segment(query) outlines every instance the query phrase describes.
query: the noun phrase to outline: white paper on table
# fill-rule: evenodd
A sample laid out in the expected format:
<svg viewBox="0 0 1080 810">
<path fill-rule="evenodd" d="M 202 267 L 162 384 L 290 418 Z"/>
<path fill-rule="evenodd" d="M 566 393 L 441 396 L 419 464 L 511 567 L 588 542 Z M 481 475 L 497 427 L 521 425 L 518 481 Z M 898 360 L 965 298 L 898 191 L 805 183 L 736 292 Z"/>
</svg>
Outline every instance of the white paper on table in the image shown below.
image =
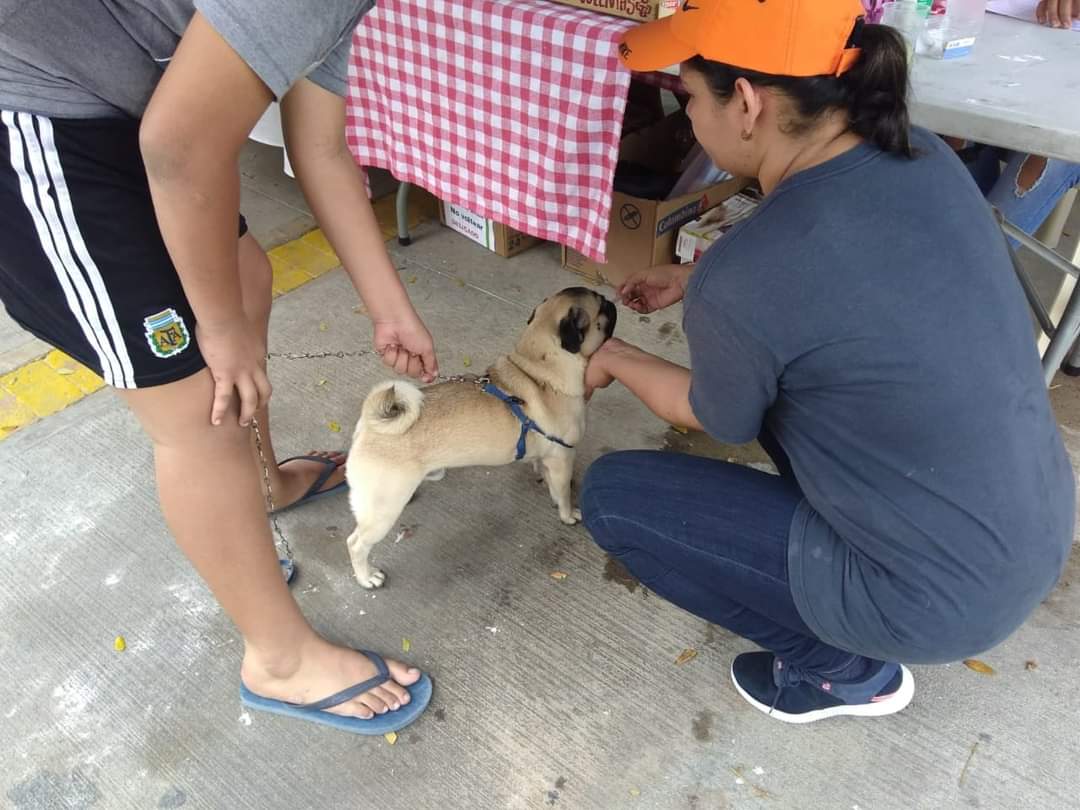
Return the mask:
<svg viewBox="0 0 1080 810">
<path fill-rule="evenodd" d="M 990 0 L 987 4 L 987 11 L 997 14 L 1036 23 L 1036 11 L 1038 4 L 1038 0 Z M 1072 26 L 1073 31 L 1080 31 L 1080 20 L 1074 20 Z"/>
</svg>

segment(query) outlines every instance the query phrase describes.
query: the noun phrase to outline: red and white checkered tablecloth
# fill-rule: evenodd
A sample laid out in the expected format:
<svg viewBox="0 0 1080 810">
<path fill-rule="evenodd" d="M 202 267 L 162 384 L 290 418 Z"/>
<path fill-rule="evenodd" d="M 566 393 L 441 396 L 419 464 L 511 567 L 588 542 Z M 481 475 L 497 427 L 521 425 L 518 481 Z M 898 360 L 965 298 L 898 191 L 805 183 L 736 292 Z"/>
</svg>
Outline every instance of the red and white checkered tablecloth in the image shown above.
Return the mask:
<svg viewBox="0 0 1080 810">
<path fill-rule="evenodd" d="M 614 50 L 621 34 L 635 23 L 541 0 L 381 0 L 355 31 L 347 114 L 347 140 L 359 165 L 380 167 L 449 201 L 535 236 L 567 245 L 598 261 L 604 258 L 614 171 L 630 76 L 618 63 Z"/>
</svg>

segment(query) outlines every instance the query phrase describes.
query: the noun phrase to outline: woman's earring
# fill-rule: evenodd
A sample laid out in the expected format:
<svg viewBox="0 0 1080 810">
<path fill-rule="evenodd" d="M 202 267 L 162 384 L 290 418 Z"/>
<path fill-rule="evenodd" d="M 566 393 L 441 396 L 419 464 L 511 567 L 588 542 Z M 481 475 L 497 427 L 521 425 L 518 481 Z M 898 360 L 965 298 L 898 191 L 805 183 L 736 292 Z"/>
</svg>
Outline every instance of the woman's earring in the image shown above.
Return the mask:
<svg viewBox="0 0 1080 810">
<path fill-rule="evenodd" d="M 747 131 L 743 131 L 740 136 L 743 141 L 748 141 L 752 140 L 753 136 L 752 130 Z"/>
</svg>

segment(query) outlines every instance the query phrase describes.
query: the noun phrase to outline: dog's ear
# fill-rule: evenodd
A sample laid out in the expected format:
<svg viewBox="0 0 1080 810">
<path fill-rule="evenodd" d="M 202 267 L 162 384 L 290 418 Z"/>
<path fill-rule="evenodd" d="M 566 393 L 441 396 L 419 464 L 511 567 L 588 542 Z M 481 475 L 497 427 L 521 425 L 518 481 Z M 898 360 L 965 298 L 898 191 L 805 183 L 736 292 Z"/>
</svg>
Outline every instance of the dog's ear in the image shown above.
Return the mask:
<svg viewBox="0 0 1080 810">
<path fill-rule="evenodd" d="M 562 348 L 571 353 L 579 353 L 590 324 L 589 314 L 581 307 L 573 306 L 559 322 L 559 335 Z"/>
</svg>

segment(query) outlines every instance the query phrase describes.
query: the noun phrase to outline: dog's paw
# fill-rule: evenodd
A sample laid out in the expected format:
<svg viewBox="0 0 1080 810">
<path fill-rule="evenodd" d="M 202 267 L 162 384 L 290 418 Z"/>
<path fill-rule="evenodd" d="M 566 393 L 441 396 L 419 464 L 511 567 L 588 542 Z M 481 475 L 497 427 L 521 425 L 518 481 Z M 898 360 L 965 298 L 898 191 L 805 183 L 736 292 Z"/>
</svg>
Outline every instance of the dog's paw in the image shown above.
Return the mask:
<svg viewBox="0 0 1080 810">
<path fill-rule="evenodd" d="M 575 525 L 581 522 L 582 518 L 582 514 L 580 509 L 574 508 L 567 514 L 560 514 L 560 518 L 565 525 Z"/>
<path fill-rule="evenodd" d="M 368 589 L 375 589 L 383 586 L 386 579 L 386 574 L 382 570 L 375 567 L 370 567 L 366 575 L 357 574 L 356 579 L 361 586 Z"/>
</svg>

